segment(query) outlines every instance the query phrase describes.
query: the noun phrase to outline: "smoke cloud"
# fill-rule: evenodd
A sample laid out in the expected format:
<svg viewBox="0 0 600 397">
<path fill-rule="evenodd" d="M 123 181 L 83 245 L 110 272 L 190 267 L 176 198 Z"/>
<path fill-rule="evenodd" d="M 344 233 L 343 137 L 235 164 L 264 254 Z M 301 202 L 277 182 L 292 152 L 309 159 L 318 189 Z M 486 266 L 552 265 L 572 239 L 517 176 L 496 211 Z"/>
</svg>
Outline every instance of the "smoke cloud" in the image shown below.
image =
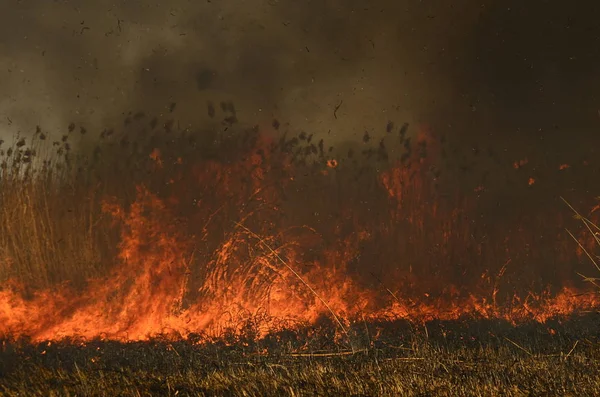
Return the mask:
<svg viewBox="0 0 600 397">
<path fill-rule="evenodd" d="M 595 22 L 600 7 L 597 2 L 560 4 L 541 0 L 477 1 L 306 0 L 186 1 L 79 1 L 11 0 L 0 3 L 0 128 L 6 134 L 31 132 L 37 123 L 50 130 L 63 129 L 72 121 L 99 128 L 120 122 L 127 111 L 165 112 L 174 101 L 178 117 L 181 123 L 199 124 L 206 120 L 206 101 L 226 99 L 236 104 L 239 120 L 268 123 L 275 117 L 295 128 L 329 136 L 330 141 L 360 140 L 365 131 L 385 132 L 387 121 L 425 123 L 450 136 L 505 142 L 518 138 L 529 146 L 562 138 L 567 133 L 589 139 L 597 127 L 600 85 L 600 26 Z"/>
</svg>

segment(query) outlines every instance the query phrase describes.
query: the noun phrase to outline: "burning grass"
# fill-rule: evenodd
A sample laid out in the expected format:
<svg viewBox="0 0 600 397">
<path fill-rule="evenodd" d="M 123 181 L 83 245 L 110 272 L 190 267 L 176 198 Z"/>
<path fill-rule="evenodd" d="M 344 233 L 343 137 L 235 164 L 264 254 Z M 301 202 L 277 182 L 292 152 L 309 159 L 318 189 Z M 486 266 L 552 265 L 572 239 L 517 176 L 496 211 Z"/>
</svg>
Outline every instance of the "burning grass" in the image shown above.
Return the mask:
<svg viewBox="0 0 600 397">
<path fill-rule="evenodd" d="M 383 139 L 376 147 L 366 146 L 361 155 L 348 153 L 347 159 L 305 133 L 292 137 L 273 123 L 273 131 L 239 128 L 230 114 L 219 124 L 198 132 L 177 129 L 175 121 L 145 120 L 143 113 L 131 114 L 122 129 L 102 131 L 99 144 L 86 142 L 87 130 L 70 125 L 67 134 L 51 146 L 53 153 L 42 153 L 49 135 L 38 129 L 30 143 L 20 140 L 2 152 L 0 247 L 2 254 L 0 277 L 5 284 L 0 293 L 0 334 L 7 338 L 29 337 L 34 342 L 67 338 L 141 340 L 167 334 L 176 339 L 196 334 L 217 338 L 251 320 L 259 337 L 278 330 L 296 329 L 317 323 L 325 316 L 334 320 L 333 332 L 339 343 L 349 345 L 351 323 L 406 319 L 416 323 L 467 317 L 505 320 L 513 324 L 551 319 L 596 310 L 598 301 L 573 274 L 579 259 L 561 230 L 562 220 L 518 209 L 509 217 L 487 211 L 488 201 L 440 177 L 445 146 L 424 129 L 408 137 L 405 125 L 393 137 L 403 150 L 396 160 L 391 156 Z M 596 240 L 577 235 L 582 247 L 589 250 Z M 225 104 L 221 108 L 230 113 L 233 106 Z"/>
<path fill-rule="evenodd" d="M 539 204 L 547 195 L 542 182 L 529 186 L 533 176 L 519 176 L 532 206 L 522 197 L 511 213 L 501 213 L 480 181 L 469 187 L 439 173 L 451 166 L 443 161 L 447 147 L 426 130 L 410 134 L 404 124 L 395 135 L 386 136 L 401 148 L 394 159 L 385 142 L 342 153 L 304 133 L 292 137 L 274 121 L 272 131 L 239 128 L 234 114 L 204 131 L 179 130 L 173 121 L 157 120 L 138 113 L 129 115 L 122 129 L 101 131 L 99 143 L 87 139 L 89 132 L 70 124 L 66 135 L 46 146 L 49 135 L 38 128 L 30 142 L 20 139 L 0 152 L 0 339 L 0 392 L 4 395 L 299 395 L 451 395 L 598 394 L 598 298 L 577 275 L 580 261 L 595 259 L 597 210 L 576 217 L 584 223 L 580 232 L 564 231 L 568 219 Z M 232 104 L 222 104 L 223 111 L 234 113 Z M 516 173 L 532 162 L 520 161 Z M 513 158 L 505 166 L 513 169 Z"/>
</svg>

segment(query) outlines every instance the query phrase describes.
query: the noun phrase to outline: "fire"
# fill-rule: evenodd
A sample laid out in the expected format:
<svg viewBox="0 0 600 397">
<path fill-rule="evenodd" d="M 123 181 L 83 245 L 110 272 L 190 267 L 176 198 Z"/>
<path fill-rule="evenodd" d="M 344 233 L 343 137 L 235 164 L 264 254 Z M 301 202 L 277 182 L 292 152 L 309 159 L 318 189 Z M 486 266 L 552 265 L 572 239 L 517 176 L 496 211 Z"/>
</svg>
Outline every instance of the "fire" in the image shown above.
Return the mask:
<svg viewBox="0 0 600 397">
<path fill-rule="evenodd" d="M 339 178 L 344 178 L 344 166 L 335 160 L 324 161 L 316 172 L 311 164 L 295 164 L 288 151 L 277 151 L 274 140 L 260 135 L 249 149 L 233 160 L 205 159 L 196 161 L 177 156 L 170 162 L 158 148 L 151 151 L 150 158 L 159 168 L 156 172 L 170 172 L 156 189 L 142 182 L 136 186 L 134 199 L 127 204 L 118 197 L 103 197 L 102 212 L 110 217 L 119 233 L 118 255 L 106 277 L 89 280 L 82 292 L 69 286 L 38 290 L 25 297 L 22 286 L 15 282 L 0 290 L 0 335 L 7 337 L 27 336 L 37 341 L 76 337 L 90 339 L 99 337 L 121 340 L 143 340 L 159 334 L 182 338 L 191 333 L 220 336 L 226 329 L 240 330 L 248 319 L 256 323 L 263 334 L 280 327 L 316 323 L 322 316 L 334 317 L 343 331 L 355 319 L 407 319 L 413 321 L 460 318 L 466 316 L 504 319 L 511 322 L 540 321 L 598 307 L 599 299 L 565 283 L 522 295 L 517 293 L 507 270 L 529 246 L 526 230 L 517 226 L 504 236 L 475 235 L 469 215 L 477 198 L 440 198 L 431 174 L 440 150 L 430 133 L 422 132 L 415 139 L 418 150 L 384 170 L 367 173 L 373 190 L 365 191 L 332 179 L 321 171 L 337 167 Z M 480 262 L 484 257 L 499 267 L 479 269 L 463 262 Z M 526 160 L 516 163 L 520 169 Z"/>
</svg>

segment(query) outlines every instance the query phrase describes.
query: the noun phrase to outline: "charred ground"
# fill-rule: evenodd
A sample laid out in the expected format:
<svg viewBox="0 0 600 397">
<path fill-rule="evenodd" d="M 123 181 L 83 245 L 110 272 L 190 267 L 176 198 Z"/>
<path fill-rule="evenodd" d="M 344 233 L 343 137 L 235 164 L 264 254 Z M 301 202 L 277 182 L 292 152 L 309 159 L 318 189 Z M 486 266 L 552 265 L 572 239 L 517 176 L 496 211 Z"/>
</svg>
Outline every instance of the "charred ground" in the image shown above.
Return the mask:
<svg viewBox="0 0 600 397">
<path fill-rule="evenodd" d="M 517 327 L 498 321 L 466 319 L 449 322 L 431 322 L 417 326 L 403 322 L 356 323 L 352 329 L 352 346 L 334 340 L 330 331 L 336 325 L 325 319 L 321 324 L 294 331 L 279 331 L 258 339 L 251 323 L 244 334 L 234 332 L 221 338 L 208 340 L 199 335 L 191 335 L 186 339 L 156 338 L 150 341 L 125 343 L 99 340 L 84 341 L 73 339 L 60 342 L 31 343 L 26 341 L 3 341 L 0 353 L 0 389 L 6 396 L 47 394 L 124 395 L 329 395 L 430 395 L 451 396 L 474 395 L 594 395 L 600 392 L 598 380 L 598 316 L 594 314 L 540 324 L 524 324 Z"/>
</svg>

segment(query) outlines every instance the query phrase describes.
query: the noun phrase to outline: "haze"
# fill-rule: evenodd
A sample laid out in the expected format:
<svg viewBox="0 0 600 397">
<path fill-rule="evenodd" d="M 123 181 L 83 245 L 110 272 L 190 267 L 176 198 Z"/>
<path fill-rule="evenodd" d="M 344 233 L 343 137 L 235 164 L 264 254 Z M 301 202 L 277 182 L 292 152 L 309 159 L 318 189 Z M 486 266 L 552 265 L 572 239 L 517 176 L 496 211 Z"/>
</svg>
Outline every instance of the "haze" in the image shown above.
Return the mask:
<svg viewBox="0 0 600 397">
<path fill-rule="evenodd" d="M 597 141 L 600 78 L 600 25 L 597 21 L 600 4 L 591 0 L 568 3 L 552 1 L 457 1 L 257 0 L 235 1 L 87 1 L 8 0 L 0 3 L 0 127 L 5 136 L 30 133 L 38 123 L 48 130 L 62 130 L 72 121 L 97 129 L 120 123 L 126 111 L 164 112 L 171 102 L 176 102 L 179 122 L 197 125 L 206 121 L 205 101 L 233 100 L 240 120 L 250 123 L 269 123 L 275 117 L 297 129 L 328 135 L 332 141 L 360 140 L 365 131 L 384 132 L 388 120 L 432 125 L 438 132 L 461 139 L 466 136 L 507 146 L 516 140 L 526 151 L 548 142 L 548 151 L 567 136 L 574 149 Z"/>
</svg>

